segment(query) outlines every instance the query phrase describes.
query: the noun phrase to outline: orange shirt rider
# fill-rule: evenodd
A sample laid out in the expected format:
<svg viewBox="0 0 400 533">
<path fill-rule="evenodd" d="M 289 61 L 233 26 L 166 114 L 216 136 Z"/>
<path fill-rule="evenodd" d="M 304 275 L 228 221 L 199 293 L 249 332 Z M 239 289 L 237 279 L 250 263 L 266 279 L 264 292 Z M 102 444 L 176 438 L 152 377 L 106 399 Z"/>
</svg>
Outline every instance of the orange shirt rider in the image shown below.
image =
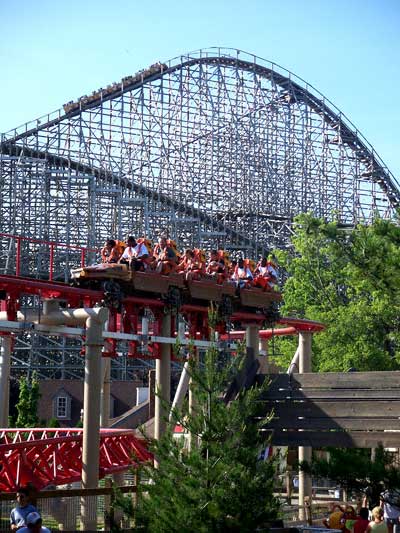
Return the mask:
<svg viewBox="0 0 400 533">
<path fill-rule="evenodd" d="M 162 237 L 158 239 L 158 244 L 155 246 L 153 254 L 155 257 L 157 262 L 155 271 L 163 274 L 167 274 L 176 269 L 177 265 L 175 252 L 172 247 L 168 246 L 166 237 Z"/>
</svg>

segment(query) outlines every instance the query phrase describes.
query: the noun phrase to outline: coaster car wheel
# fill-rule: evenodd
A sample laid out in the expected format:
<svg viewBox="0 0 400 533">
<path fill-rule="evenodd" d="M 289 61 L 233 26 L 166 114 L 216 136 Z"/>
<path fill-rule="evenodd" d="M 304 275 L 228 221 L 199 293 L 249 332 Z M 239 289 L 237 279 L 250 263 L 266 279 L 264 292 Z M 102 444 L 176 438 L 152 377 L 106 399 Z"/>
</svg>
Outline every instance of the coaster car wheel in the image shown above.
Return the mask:
<svg viewBox="0 0 400 533">
<path fill-rule="evenodd" d="M 102 288 L 104 292 L 104 303 L 107 307 L 114 308 L 120 310 L 122 303 L 123 296 L 124 296 L 122 291 L 120 285 L 113 280 L 107 280 L 102 283 Z"/>
<path fill-rule="evenodd" d="M 265 317 L 266 321 L 267 324 L 271 324 L 272 325 L 276 323 L 277 323 L 281 316 L 280 313 L 279 304 L 276 302 L 271 302 L 270 306 L 266 308 L 263 308 L 263 313 Z"/>
<path fill-rule="evenodd" d="M 165 303 L 172 308 L 177 310 L 181 307 L 182 303 L 182 298 L 180 289 L 176 287 L 169 287 L 167 293 L 164 298 Z"/>
</svg>

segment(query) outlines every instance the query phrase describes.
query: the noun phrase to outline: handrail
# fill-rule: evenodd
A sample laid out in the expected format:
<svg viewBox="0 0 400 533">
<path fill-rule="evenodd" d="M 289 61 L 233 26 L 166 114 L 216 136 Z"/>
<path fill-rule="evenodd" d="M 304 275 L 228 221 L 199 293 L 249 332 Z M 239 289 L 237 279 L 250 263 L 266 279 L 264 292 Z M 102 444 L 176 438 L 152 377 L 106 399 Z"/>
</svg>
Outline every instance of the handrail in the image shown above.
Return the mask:
<svg viewBox="0 0 400 533">
<path fill-rule="evenodd" d="M 81 246 L 59 243 L 55 241 L 48 241 L 36 238 L 6 233 L 0 233 L 0 238 L 7 238 L 15 240 L 16 244 L 15 273 L 16 277 L 21 275 L 21 256 L 22 250 L 21 243 L 24 241 L 45 246 L 49 246 L 49 281 L 53 281 L 54 273 L 54 257 L 56 249 L 66 249 L 80 251 L 80 266 L 83 267 L 86 265 L 86 257 L 88 252 L 98 252 L 98 249 Z"/>
</svg>

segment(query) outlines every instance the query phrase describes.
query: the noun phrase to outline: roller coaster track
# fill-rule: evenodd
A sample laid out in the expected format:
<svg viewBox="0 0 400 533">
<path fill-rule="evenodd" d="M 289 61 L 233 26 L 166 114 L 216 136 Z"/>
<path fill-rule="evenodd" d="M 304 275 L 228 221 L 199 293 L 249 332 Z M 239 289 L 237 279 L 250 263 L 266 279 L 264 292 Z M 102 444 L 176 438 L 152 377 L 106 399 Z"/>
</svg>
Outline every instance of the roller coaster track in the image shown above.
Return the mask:
<svg viewBox="0 0 400 533">
<path fill-rule="evenodd" d="M 35 487 L 40 490 L 49 485 L 59 485 L 66 484 L 81 480 L 82 470 L 82 448 L 83 430 L 74 428 L 70 429 L 36 428 L 34 429 L 0 429 L 0 491 L 11 492 L 30 481 L 34 482 Z M 122 430 L 102 429 L 100 435 L 100 443 L 99 474 L 101 478 L 109 474 L 125 470 L 139 463 L 152 460 L 152 456 L 146 448 L 144 441 L 135 437 L 133 430 Z"/>
<path fill-rule="evenodd" d="M 198 57 L 182 62 L 172 64 L 172 60 L 168 69 L 161 72 L 152 74 L 141 81 L 120 86 L 119 90 L 103 95 L 90 103 L 80 104 L 79 108 L 65 114 L 60 110 L 55 118 L 40 124 L 21 133 L 16 134 L 12 137 L 7 139 L 7 132 L 3 137 L 0 147 L 1 153 L 16 154 L 20 153 L 16 148 L 16 143 L 40 131 L 55 125 L 60 122 L 80 115 L 82 111 L 91 109 L 108 100 L 161 78 L 166 74 L 198 64 L 214 64 L 222 66 L 230 66 L 254 73 L 271 81 L 284 90 L 287 95 L 296 101 L 306 104 L 322 117 L 337 132 L 341 142 L 349 146 L 354 152 L 359 160 L 370 164 L 370 179 L 379 184 L 380 188 L 386 193 L 391 204 L 396 208 L 400 203 L 400 194 L 398 185 L 394 177 L 377 155 L 373 148 L 341 111 L 313 87 L 288 71 L 289 76 L 284 76 L 272 68 L 268 68 L 255 62 L 251 62 L 232 57 L 215 55 L 217 56 Z M 144 196 L 158 200 L 166 205 L 180 210 L 186 214 L 198 216 L 204 223 L 217 225 L 227 232 L 227 228 L 198 209 L 187 206 L 170 198 L 166 195 L 127 181 L 135 191 Z M 73 168 L 84 169 L 97 175 L 103 171 L 71 161 L 63 160 Z M 242 242 L 251 245 L 252 241 L 244 236 L 234 232 L 230 234 Z M 306 87 L 300 86 L 293 78 L 305 83 Z M 114 173 L 105 171 L 105 174 L 111 177 Z M 50 156 L 60 160 L 64 159 L 56 156 Z M 24 151 L 25 155 L 29 155 L 29 151 Z M 44 158 L 39 151 L 38 156 Z M 48 159 L 50 154 L 45 154 Z"/>
<path fill-rule="evenodd" d="M 215 218 L 210 217 L 202 210 L 176 200 L 165 194 L 158 192 L 134 182 L 127 178 L 123 178 L 115 173 L 80 163 L 70 159 L 32 149 L 25 146 L 20 146 L 7 142 L 1 144 L 1 150 L 3 154 L 17 157 L 26 156 L 31 158 L 45 160 L 59 167 L 70 168 L 77 171 L 92 175 L 105 180 L 111 183 L 117 184 L 135 192 L 139 196 L 154 200 L 183 214 L 197 218 L 202 222 L 220 231 L 224 231 L 239 242 L 242 245 L 255 248 L 256 244 L 253 240 L 227 226 L 222 222 Z M 288 219 L 274 215 L 274 220 L 280 219 L 289 222 Z"/>
</svg>

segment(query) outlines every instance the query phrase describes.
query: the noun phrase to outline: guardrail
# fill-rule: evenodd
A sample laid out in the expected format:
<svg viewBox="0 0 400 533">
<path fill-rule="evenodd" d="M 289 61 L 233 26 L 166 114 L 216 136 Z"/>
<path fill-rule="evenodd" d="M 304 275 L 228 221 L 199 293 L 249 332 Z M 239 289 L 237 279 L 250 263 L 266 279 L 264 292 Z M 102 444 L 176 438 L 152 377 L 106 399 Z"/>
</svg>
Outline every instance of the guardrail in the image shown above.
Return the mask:
<svg viewBox="0 0 400 533">
<path fill-rule="evenodd" d="M 83 267 L 87 264 L 88 256 L 98 254 L 98 249 L 61 243 L 5 233 L 0 233 L 0 269 L 5 274 L 13 274 L 17 276 L 26 275 L 26 271 L 31 267 L 36 265 L 33 274 L 39 274 L 51 281 L 54 281 L 55 275 L 55 269 L 58 262 L 66 265 L 72 263 L 74 267 Z M 45 268 L 41 268 L 44 264 Z"/>
<path fill-rule="evenodd" d="M 43 525 L 54 531 L 79 531 L 80 525 L 80 507 L 81 497 L 89 499 L 90 511 L 97 516 L 97 530 L 102 529 L 106 531 L 114 530 L 117 525 L 120 531 L 133 526 L 132 519 L 127 517 L 114 505 L 116 491 L 120 494 L 131 498 L 135 505 L 137 490 L 137 485 L 127 485 L 116 487 L 111 487 L 111 480 L 107 479 L 106 486 L 92 489 L 72 489 L 74 488 L 51 490 L 45 490 L 38 492 L 32 502 L 38 509 L 43 519 Z M 9 518 L 11 510 L 15 505 L 15 493 L 0 493 L 0 533 L 9 532 Z"/>
</svg>

